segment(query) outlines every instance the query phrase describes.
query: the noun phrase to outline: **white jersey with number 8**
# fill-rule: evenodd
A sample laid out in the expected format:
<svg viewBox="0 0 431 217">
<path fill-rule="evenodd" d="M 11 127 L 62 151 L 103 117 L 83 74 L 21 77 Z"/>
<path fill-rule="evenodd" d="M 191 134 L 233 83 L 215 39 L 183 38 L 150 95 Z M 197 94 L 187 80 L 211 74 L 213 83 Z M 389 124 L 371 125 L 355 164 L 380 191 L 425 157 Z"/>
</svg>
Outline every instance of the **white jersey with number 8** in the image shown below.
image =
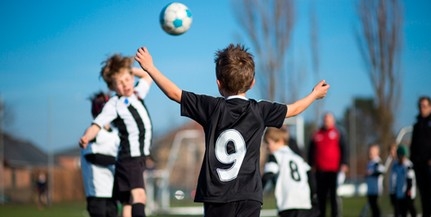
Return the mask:
<svg viewBox="0 0 431 217">
<path fill-rule="evenodd" d="M 311 209 L 312 205 L 311 204 L 310 190 L 307 173 L 310 169 L 310 167 L 303 159 L 303 158 L 294 153 L 287 145 L 273 153 L 273 157 L 264 165 L 264 173 L 275 173 L 277 178 L 275 186 L 275 196 L 277 200 L 277 207 L 279 211 L 291 209 Z"/>
</svg>

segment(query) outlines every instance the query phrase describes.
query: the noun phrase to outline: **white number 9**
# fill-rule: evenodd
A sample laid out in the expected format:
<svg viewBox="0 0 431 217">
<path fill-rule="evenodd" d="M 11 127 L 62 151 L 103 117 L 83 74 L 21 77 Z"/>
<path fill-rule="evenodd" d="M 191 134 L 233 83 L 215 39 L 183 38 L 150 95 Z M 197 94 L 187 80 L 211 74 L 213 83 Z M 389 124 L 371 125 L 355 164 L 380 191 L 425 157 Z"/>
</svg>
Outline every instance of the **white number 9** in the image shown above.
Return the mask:
<svg viewBox="0 0 431 217">
<path fill-rule="evenodd" d="M 246 147 L 245 142 L 242 136 L 238 131 L 233 129 L 229 129 L 221 133 L 218 138 L 215 145 L 215 154 L 218 161 L 224 164 L 234 164 L 229 168 L 225 169 L 217 168 L 217 172 L 219 177 L 221 181 L 225 182 L 230 181 L 237 178 L 240 169 L 244 159 L 246 152 Z M 227 146 L 229 142 L 232 142 L 235 148 L 235 153 L 228 154 L 227 150 Z"/>
</svg>

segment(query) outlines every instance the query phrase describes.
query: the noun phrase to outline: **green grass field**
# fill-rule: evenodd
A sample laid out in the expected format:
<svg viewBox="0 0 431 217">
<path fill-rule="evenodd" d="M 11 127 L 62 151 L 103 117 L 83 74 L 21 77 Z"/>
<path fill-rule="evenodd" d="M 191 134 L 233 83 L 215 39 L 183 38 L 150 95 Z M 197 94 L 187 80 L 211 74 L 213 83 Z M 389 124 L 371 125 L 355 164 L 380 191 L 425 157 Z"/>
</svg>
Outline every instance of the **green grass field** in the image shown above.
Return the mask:
<svg viewBox="0 0 431 217">
<path fill-rule="evenodd" d="M 3 217 L 88 217 L 85 208 L 85 201 L 80 202 L 72 202 L 68 203 L 54 204 L 49 207 L 42 210 L 38 208 L 35 204 L 6 204 L 0 205 L 0 216 Z M 366 202 L 366 197 L 353 197 L 351 198 L 342 198 L 343 216 L 346 217 L 359 217 Z M 387 198 L 382 197 L 380 201 L 383 216 L 387 216 L 392 213 L 391 211 L 391 207 Z M 184 201 L 172 201 L 171 206 L 175 207 L 186 206 L 194 206 L 201 207 L 201 204 Z M 268 195 L 264 200 L 264 204 L 263 209 L 275 209 L 274 198 Z M 158 216 L 174 217 L 189 216 L 191 215 L 181 215 L 160 214 L 156 215 L 151 215 L 155 217 Z M 416 207 L 419 212 L 419 206 Z M 364 216 L 370 216 L 369 214 Z"/>
</svg>

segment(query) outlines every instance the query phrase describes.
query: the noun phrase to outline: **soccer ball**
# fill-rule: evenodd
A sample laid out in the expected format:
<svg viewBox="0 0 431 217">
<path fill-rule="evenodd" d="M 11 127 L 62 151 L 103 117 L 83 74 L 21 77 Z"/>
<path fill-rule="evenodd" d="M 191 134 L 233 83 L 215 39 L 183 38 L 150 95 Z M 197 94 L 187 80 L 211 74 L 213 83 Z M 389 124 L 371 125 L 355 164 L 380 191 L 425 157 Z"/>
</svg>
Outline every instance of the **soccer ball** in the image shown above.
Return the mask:
<svg viewBox="0 0 431 217">
<path fill-rule="evenodd" d="M 163 30 L 167 33 L 171 35 L 180 35 L 186 32 L 190 27 L 192 23 L 192 14 L 188 7 L 181 3 L 176 2 L 172 2 L 165 6 L 162 10 L 160 14 L 160 23 Z"/>
</svg>

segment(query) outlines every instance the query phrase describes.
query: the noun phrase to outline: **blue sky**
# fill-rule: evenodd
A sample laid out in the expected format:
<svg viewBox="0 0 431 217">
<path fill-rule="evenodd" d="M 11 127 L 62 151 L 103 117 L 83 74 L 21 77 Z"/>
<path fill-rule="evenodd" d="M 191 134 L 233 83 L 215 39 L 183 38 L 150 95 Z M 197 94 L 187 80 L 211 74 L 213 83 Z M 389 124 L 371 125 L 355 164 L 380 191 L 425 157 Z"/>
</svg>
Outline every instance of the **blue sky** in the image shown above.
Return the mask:
<svg viewBox="0 0 431 217">
<path fill-rule="evenodd" d="M 0 36 L 0 95 L 14 115 L 13 121 L 5 127 L 7 131 L 33 142 L 45 150 L 61 150 L 76 145 L 79 138 L 91 122 L 89 96 L 96 91 L 108 89 L 98 75 L 102 61 L 114 52 L 133 56 L 138 47 L 147 46 L 152 54 L 157 67 L 182 88 L 205 94 L 218 95 L 215 83 L 213 58 L 214 52 L 232 42 L 240 42 L 237 37 L 242 31 L 235 19 L 229 0 L 197 1 L 188 0 L 180 1 L 189 7 L 193 15 L 193 24 L 188 32 L 180 36 L 170 36 L 163 32 L 158 22 L 160 9 L 171 1 L 157 0 L 123 0 L 95 1 L 71 0 L 63 1 L 1 0 L 0 5 L 0 25 L 2 29 Z M 357 19 L 355 1 L 337 0 L 297 0 L 296 5 L 296 20 L 288 58 L 296 70 L 303 68 L 308 72 L 299 91 L 299 96 L 305 96 L 319 79 L 324 79 L 331 84 L 330 92 L 323 102 L 324 110 L 333 111 L 339 118 L 355 96 L 371 96 L 372 92 L 353 33 Z M 395 112 L 396 122 L 395 130 L 412 123 L 416 114 L 416 100 L 421 95 L 431 95 L 431 16 L 429 12 L 431 5 L 427 0 L 414 1 L 404 1 L 404 37 L 401 62 L 403 74 L 403 92 L 399 109 Z M 146 101 L 152 116 L 156 134 L 160 134 L 189 120 L 179 116 L 179 106 L 165 97 L 157 87 L 153 85 Z M 316 3 L 316 14 L 318 21 L 320 72 L 317 78 L 311 72 L 311 59 L 309 41 L 309 9 L 312 2 Z M 259 92 L 255 89 L 249 92 L 249 97 L 259 99 Z M 313 112 L 307 110 L 302 116 L 311 117 Z M 252 46 L 244 42 L 253 52 Z"/>
</svg>

